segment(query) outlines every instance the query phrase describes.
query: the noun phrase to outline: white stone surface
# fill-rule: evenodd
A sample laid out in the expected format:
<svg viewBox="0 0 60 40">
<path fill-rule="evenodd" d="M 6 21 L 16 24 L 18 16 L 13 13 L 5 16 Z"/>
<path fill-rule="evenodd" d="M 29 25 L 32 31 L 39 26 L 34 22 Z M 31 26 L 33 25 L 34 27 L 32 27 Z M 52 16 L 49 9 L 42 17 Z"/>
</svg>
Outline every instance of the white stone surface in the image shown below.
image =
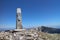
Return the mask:
<svg viewBox="0 0 60 40">
<path fill-rule="evenodd" d="M 21 13 L 21 8 L 17 8 L 17 13 Z"/>
</svg>

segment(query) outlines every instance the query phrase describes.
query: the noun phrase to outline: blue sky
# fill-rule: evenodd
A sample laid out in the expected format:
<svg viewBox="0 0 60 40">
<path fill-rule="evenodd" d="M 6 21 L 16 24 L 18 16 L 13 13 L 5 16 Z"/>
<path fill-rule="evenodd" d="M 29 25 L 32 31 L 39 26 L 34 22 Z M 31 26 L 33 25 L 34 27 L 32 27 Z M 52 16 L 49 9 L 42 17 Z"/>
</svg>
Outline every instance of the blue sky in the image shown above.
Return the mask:
<svg viewBox="0 0 60 40">
<path fill-rule="evenodd" d="M 16 28 L 16 8 L 21 8 L 22 10 L 22 24 L 25 29 L 25 27 L 28 28 L 26 27 L 38 26 L 36 25 L 40 26 L 39 25 L 51 26 L 59 26 L 60 24 L 60 1 L 58 0 L 0 0 L 0 25 L 1 27 L 0 28 Z M 58 28 L 59 28 L 60 27 L 58 27 Z"/>
</svg>

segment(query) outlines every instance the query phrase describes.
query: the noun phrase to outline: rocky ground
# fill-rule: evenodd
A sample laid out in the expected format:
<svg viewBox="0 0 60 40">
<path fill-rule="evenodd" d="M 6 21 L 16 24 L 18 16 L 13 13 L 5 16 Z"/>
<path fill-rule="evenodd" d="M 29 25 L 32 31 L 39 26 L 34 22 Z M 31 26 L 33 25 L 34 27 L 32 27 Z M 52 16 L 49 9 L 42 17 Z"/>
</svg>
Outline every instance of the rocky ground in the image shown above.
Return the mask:
<svg viewBox="0 0 60 40">
<path fill-rule="evenodd" d="M 26 33 L 33 34 L 37 33 L 38 34 L 37 38 L 39 39 L 36 40 L 60 40 L 60 34 L 52 34 L 41 32 L 34 30 L 28 30 L 30 31 L 26 31 L 25 30 L 26 34 L 28 34 Z M 0 32 L 0 40 L 11 40 L 10 35 L 12 34 L 8 32 Z M 24 33 L 24 32 L 23 31 L 23 33 Z M 13 40 L 13 39 L 12 38 L 12 40 Z"/>
<path fill-rule="evenodd" d="M 40 38 L 44 40 L 60 40 L 60 34 L 55 33 L 53 34 L 48 33 L 44 32 L 42 32 L 36 31 L 38 35 L 38 38 Z M 33 33 L 33 32 L 32 31 L 32 33 Z"/>
</svg>

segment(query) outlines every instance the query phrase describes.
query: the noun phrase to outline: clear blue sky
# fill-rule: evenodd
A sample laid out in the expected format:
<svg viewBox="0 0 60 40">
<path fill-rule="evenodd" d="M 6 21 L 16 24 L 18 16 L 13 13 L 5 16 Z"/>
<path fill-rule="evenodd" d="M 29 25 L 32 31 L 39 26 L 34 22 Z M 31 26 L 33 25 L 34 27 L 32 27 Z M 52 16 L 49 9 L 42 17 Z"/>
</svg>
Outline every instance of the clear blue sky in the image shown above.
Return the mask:
<svg viewBox="0 0 60 40">
<path fill-rule="evenodd" d="M 32 26 L 43 25 L 50 26 L 54 26 L 58 25 L 56 26 L 60 25 L 60 1 L 58 0 L 0 0 L 0 26 L 3 26 L 1 27 L 0 28 L 14 28 L 16 27 L 16 8 L 18 8 L 18 7 L 22 9 L 22 23 L 23 27 L 28 27 L 30 24 L 30 26 L 34 25 Z M 5 24 L 5 27 L 4 26 Z"/>
</svg>

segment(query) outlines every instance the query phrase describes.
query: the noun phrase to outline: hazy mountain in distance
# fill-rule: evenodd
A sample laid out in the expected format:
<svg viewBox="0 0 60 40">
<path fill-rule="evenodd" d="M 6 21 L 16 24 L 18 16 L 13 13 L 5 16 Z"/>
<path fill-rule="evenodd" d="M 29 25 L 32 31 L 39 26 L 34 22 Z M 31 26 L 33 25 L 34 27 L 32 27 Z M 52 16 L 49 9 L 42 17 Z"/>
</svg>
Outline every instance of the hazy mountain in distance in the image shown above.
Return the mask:
<svg viewBox="0 0 60 40">
<path fill-rule="evenodd" d="M 39 27 L 38 26 L 38 31 L 42 30 L 41 31 L 43 32 L 52 33 L 60 33 L 60 29 L 59 28 L 55 28 L 43 26 Z"/>
<path fill-rule="evenodd" d="M 40 27 L 31 28 L 27 28 L 27 30 L 33 29 L 36 30 L 43 32 L 52 33 L 60 33 L 60 28 L 56 28 L 44 26 L 38 26 Z"/>
</svg>

